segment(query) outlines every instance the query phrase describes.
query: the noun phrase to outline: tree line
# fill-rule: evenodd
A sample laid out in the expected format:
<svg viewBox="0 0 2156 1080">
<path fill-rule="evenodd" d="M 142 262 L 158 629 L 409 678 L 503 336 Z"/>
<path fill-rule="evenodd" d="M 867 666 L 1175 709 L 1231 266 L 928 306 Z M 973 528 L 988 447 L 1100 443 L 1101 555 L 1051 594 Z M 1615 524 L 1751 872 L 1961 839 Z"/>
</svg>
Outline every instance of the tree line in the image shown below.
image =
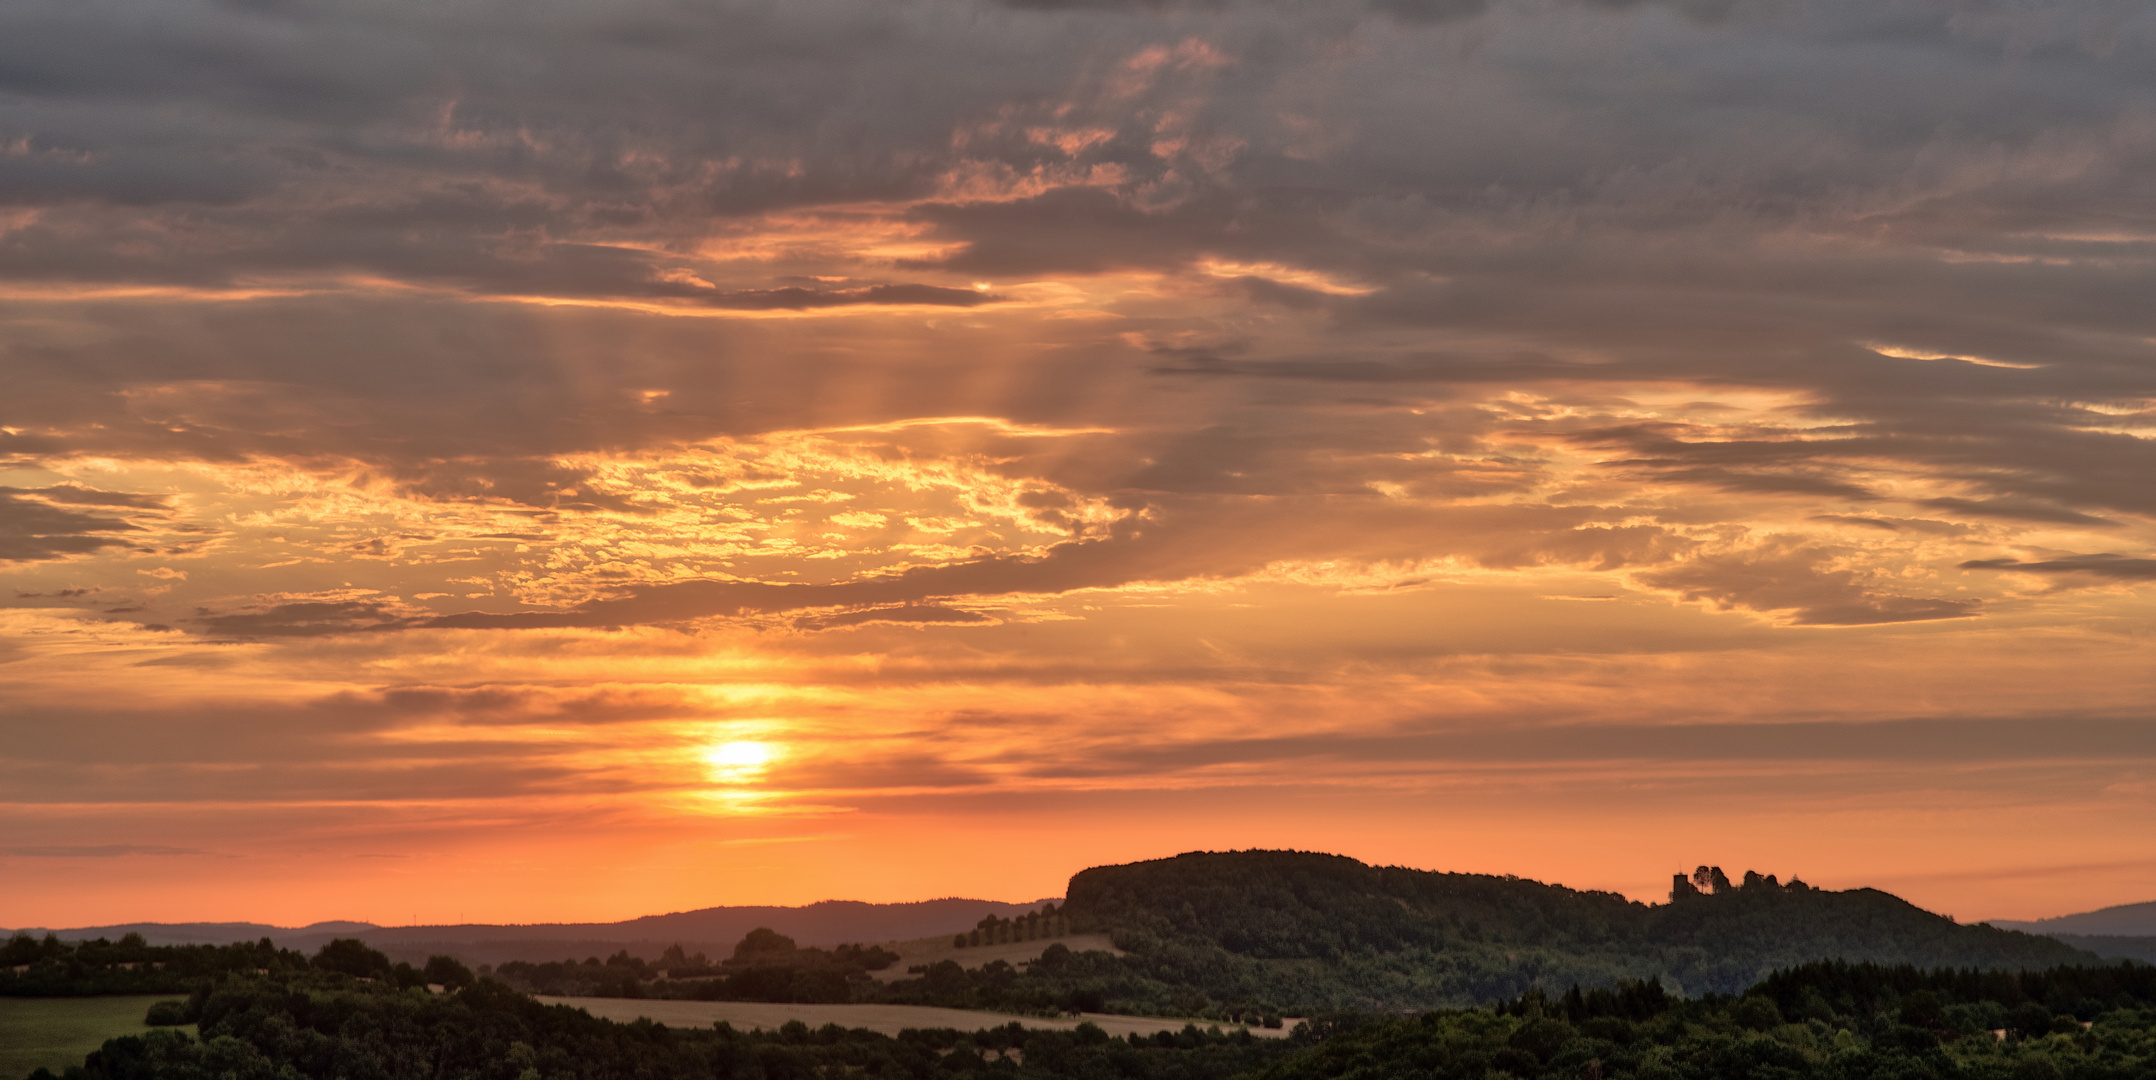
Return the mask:
<svg viewBox="0 0 2156 1080">
<path fill-rule="evenodd" d="M 2156 968 L 2132 963 L 2013 972 L 1822 962 L 1782 971 L 1741 994 L 1682 999 L 1651 979 L 1549 994 L 1538 989 L 1485 1007 L 1408 1015 L 1348 1012 L 1324 1014 L 1277 1041 L 1209 1027 L 1114 1038 L 1090 1024 L 1071 1031 L 1032 1031 L 1016 1023 L 974 1031 L 912 1029 L 895 1036 L 790 1022 L 774 1031 L 613 1023 L 564 1006 L 543 1004 L 489 977 L 441 994 L 384 979 L 374 959 L 348 946 L 270 975 L 226 975 L 152 1011 L 156 1024 L 199 1024 L 199 1037 L 169 1028 L 115 1039 L 59 1075 L 41 1069 L 28 1080 L 840 1080 L 1336 1080 L 1343 1077 L 1408 1077 L 1447 1080 L 2139 1080 L 2156 1074 Z"/>
<path fill-rule="evenodd" d="M 656 962 L 648 962 L 623 950 L 603 961 L 509 962 L 489 972 L 514 988 L 544 995 L 815 1003 L 842 1003 L 873 995 L 870 972 L 884 970 L 897 960 L 899 955 L 876 946 L 843 943 L 830 949 L 799 947 L 793 939 L 768 928 L 750 930 L 726 961 L 711 963 L 701 953 L 690 955 L 678 944 L 669 947 Z"/>
<path fill-rule="evenodd" d="M 953 935 L 953 948 L 965 948 L 1055 938 L 1071 933 L 1070 920 L 1050 901 L 1040 910 L 1009 918 L 990 915 L 984 917 L 973 930 Z"/>
</svg>

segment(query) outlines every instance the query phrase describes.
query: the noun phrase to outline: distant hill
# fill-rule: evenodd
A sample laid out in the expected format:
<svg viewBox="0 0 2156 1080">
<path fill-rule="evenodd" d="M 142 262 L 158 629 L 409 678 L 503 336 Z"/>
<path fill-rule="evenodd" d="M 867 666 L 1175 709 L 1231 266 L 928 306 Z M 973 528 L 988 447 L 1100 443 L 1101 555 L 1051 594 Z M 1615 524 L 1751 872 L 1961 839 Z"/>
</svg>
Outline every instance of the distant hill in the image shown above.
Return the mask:
<svg viewBox="0 0 2156 1080">
<path fill-rule="evenodd" d="M 2068 934 L 2090 936 L 2133 937 L 2156 937 L 2156 901 L 2108 907 L 2093 911 L 2032 921 L 1988 920 L 1991 926 L 2046 935 Z"/>
<path fill-rule="evenodd" d="M 2064 934 L 2047 935 L 2072 947 L 2085 950 L 2107 959 L 2131 959 L 2146 964 L 2156 965 L 2156 936 L 2119 936 Z"/>
<path fill-rule="evenodd" d="M 149 944 L 224 944 L 269 938 L 279 947 L 311 952 L 335 937 L 356 937 L 397 959 L 422 960 L 431 953 L 453 954 L 469 964 L 556 960 L 609 955 L 621 949 L 649 960 L 677 942 L 689 950 L 724 956 L 752 929 L 768 926 L 808 947 L 907 940 L 969 929 L 987 914 L 1005 919 L 1038 908 L 1043 901 L 1017 904 L 957 897 L 909 903 L 877 904 L 853 901 L 825 901 L 798 907 L 760 906 L 717 907 L 642 917 L 621 922 L 504 925 L 476 924 L 385 927 L 363 922 L 326 922 L 295 928 L 249 923 L 144 923 L 52 930 L 62 940 L 118 939 L 129 932 L 140 933 Z M 49 932 L 44 928 L 23 928 L 36 937 Z M 0 939 L 16 931 L 0 930 Z"/>
<path fill-rule="evenodd" d="M 0 937 L 23 932 L 38 937 L 51 933 L 65 941 L 82 941 L 100 938 L 116 941 L 130 933 L 140 934 L 148 945 L 230 944 L 237 942 L 253 942 L 268 937 L 281 946 L 291 948 L 313 948 L 335 937 L 351 937 L 382 929 L 375 924 L 347 921 L 330 921 L 294 928 L 245 922 L 223 923 L 136 923 L 91 927 L 52 929 L 40 927 L 0 931 Z"/>
<path fill-rule="evenodd" d="M 1704 893 L 1685 885 L 1667 905 L 1646 905 L 1613 893 L 1576 890 L 1513 877 L 1374 867 L 1341 856 L 1283 851 L 1205 853 L 1082 871 L 1071 880 L 1065 909 L 1080 929 L 1109 931 L 1161 985 L 1198 985 L 1216 1001 L 1247 997 L 1390 1008 L 1461 1004 L 1516 995 L 1532 986 L 1609 985 L 1619 978 L 1656 978 L 1684 993 L 1740 991 L 1771 970 L 1826 958 L 1939 967 L 2035 969 L 2096 959 L 2054 939 L 1981 925 L 1963 926 L 1877 890 L 1826 891 L 1746 873 L 1742 885 L 1723 879 Z"/>
</svg>

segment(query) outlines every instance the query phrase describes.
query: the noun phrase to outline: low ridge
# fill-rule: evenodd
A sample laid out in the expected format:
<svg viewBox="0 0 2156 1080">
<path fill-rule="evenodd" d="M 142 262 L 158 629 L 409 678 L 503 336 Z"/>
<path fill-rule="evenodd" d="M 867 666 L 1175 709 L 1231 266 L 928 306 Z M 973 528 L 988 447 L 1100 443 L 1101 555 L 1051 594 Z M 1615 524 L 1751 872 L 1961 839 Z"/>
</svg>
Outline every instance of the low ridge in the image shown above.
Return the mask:
<svg viewBox="0 0 2156 1080">
<path fill-rule="evenodd" d="M 1654 978 L 1680 993 L 1737 992 L 1771 971 L 1821 959 L 1942 967 L 2033 969 L 2095 960 L 2092 955 L 2050 938 L 1980 925 L 1962 925 L 1878 890 L 1828 891 L 1752 873 L 1735 883 L 1710 866 L 1676 883 L 1670 903 L 1650 906 L 1613 893 L 1577 890 L 1515 877 L 1370 866 L 1342 856 L 1292 851 L 1192 852 L 1172 858 L 1088 869 L 1071 879 L 1067 907 L 1077 927 L 1113 933 L 1118 944 L 1168 971 L 1202 972 L 1213 997 L 1257 992 L 1267 984 L 1306 986 L 1305 994 L 1335 1006 L 1424 1007 L 1493 1000 L 1535 988 L 1609 985 L 1621 978 Z"/>
</svg>

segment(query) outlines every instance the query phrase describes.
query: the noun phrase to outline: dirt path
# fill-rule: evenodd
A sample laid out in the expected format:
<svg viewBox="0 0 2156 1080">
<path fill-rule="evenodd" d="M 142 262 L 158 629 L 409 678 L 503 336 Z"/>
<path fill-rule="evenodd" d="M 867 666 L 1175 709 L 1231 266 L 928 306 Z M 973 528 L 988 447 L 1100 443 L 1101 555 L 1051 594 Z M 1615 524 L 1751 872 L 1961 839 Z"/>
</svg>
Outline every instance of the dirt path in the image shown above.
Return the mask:
<svg viewBox="0 0 2156 1080">
<path fill-rule="evenodd" d="M 866 1004 L 824 1005 L 568 997 L 541 997 L 541 1001 L 581 1008 L 596 1017 L 625 1022 L 644 1017 L 671 1027 L 708 1027 L 722 1020 L 741 1029 L 775 1029 L 790 1020 L 799 1020 L 814 1029 L 833 1022 L 845 1028 L 864 1028 L 892 1036 L 907 1028 L 952 1028 L 969 1032 L 1016 1022 L 1033 1029 L 1072 1030 L 1081 1022 L 1092 1022 L 1115 1037 L 1179 1030 L 1188 1022 L 1207 1028 L 1214 1022 L 1088 1013 L 1081 1018 L 1046 1019 L 985 1012 L 917 1006 Z M 1288 1029 L 1251 1028 L 1252 1035 L 1268 1038 L 1286 1037 Z"/>
</svg>

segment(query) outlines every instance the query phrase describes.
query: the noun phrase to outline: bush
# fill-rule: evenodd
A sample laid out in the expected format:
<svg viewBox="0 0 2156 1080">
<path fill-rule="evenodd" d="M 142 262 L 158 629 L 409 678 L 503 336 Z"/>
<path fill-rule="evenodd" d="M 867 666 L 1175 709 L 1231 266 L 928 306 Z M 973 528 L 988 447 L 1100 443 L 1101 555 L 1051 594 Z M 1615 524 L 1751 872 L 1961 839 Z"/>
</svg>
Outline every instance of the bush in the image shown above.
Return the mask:
<svg viewBox="0 0 2156 1080">
<path fill-rule="evenodd" d="M 192 1022 L 189 1016 L 186 1002 L 177 1000 L 154 1002 L 149 1008 L 144 1023 L 149 1026 L 156 1027 L 181 1026 Z"/>
</svg>

